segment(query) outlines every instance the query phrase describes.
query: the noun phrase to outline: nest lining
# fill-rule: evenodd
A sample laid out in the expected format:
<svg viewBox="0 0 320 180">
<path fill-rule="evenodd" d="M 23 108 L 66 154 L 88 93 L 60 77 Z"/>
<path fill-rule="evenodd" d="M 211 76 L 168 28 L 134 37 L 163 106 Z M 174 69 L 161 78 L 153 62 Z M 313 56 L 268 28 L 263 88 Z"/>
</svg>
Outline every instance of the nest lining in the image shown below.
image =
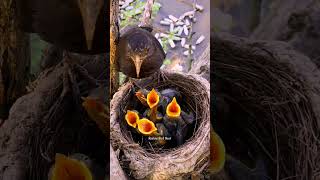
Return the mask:
<svg viewBox="0 0 320 180">
<path fill-rule="evenodd" d="M 189 139 L 185 143 L 178 147 L 156 151 L 146 149 L 135 142 L 128 132 L 124 125 L 124 116 L 129 97 L 134 96 L 132 92 L 134 85 L 130 82 L 121 87 L 111 102 L 111 116 L 110 120 L 111 126 L 111 142 L 113 146 L 122 150 L 129 163 L 129 167 L 133 177 L 138 179 L 147 177 L 156 179 L 162 177 L 180 177 L 204 166 L 208 157 L 209 159 L 209 136 L 210 126 L 209 122 L 210 118 L 209 103 L 209 85 L 207 81 L 198 76 L 188 75 L 166 72 L 161 72 L 150 79 L 139 82 L 138 81 L 139 87 L 145 87 L 148 89 L 154 88 L 162 89 L 170 87 L 178 87 L 181 93 L 185 98 L 185 105 L 192 109 L 195 113 L 196 121 L 194 131 Z"/>
</svg>

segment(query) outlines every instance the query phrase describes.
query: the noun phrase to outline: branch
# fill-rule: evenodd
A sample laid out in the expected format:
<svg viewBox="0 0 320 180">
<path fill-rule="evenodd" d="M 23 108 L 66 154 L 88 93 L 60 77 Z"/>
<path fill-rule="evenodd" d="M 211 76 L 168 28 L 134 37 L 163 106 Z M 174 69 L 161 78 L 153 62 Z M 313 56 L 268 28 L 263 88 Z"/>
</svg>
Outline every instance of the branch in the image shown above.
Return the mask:
<svg viewBox="0 0 320 180">
<path fill-rule="evenodd" d="M 146 5 L 145 3 L 145 8 L 142 19 L 141 20 L 141 24 L 140 22 L 139 27 L 150 27 L 152 28 L 151 18 L 152 16 L 152 9 L 154 2 L 154 0 L 147 0 Z"/>
<path fill-rule="evenodd" d="M 193 28 L 194 20 L 193 19 L 189 19 L 191 20 L 189 28 L 189 32 L 190 32 L 187 39 L 188 41 L 189 46 L 188 53 L 188 58 L 189 66 L 188 71 L 192 70 L 191 69 L 192 63 L 194 59 L 193 60 L 192 51 L 192 39 L 194 32 L 193 33 Z M 196 0 L 193 0 L 193 5 L 192 3 L 194 14 L 195 17 L 195 12 L 197 11 L 196 6 Z M 193 18 L 195 18 L 194 16 Z"/>
</svg>

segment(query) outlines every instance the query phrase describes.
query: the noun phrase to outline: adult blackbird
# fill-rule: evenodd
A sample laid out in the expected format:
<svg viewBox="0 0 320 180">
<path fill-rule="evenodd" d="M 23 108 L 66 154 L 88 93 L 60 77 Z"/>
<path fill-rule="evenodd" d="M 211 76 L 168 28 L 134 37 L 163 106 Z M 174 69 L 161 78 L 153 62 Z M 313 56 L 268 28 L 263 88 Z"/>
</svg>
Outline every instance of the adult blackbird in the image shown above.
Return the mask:
<svg viewBox="0 0 320 180">
<path fill-rule="evenodd" d="M 25 32 L 36 33 L 44 40 L 62 49 L 72 52 L 87 54 L 95 54 L 107 52 L 107 33 L 107 27 L 109 19 L 107 14 L 108 2 L 103 0 L 66 0 L 62 1 L 58 0 L 17 0 L 18 17 L 20 17 L 21 27 Z"/>
<path fill-rule="evenodd" d="M 161 45 L 155 37 L 151 34 L 150 29 L 137 27 L 129 27 L 120 37 L 119 44 L 117 50 L 116 56 L 118 70 L 122 72 L 126 75 L 133 78 L 143 78 L 147 77 L 151 75 L 158 70 L 159 70 L 165 58 L 165 54 L 163 49 Z"/>
</svg>

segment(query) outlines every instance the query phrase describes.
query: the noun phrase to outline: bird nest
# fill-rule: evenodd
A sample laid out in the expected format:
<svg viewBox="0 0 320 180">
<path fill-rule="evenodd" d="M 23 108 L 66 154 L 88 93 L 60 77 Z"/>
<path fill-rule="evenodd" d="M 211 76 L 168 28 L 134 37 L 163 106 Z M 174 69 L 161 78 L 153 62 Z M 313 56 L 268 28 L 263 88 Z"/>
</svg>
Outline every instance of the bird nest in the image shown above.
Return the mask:
<svg viewBox="0 0 320 180">
<path fill-rule="evenodd" d="M 123 85 L 114 96 L 111 102 L 111 110 L 110 124 L 111 128 L 110 135 L 111 143 L 114 148 L 123 152 L 122 165 L 131 177 L 138 179 L 148 178 L 153 179 L 166 179 L 176 177 L 186 177 L 190 176 L 192 172 L 200 171 L 204 168 L 209 157 L 209 134 L 210 130 L 209 89 L 209 83 L 204 79 L 195 75 L 189 75 L 167 72 L 161 72 L 150 78 L 136 82 L 129 82 Z M 125 120 L 126 108 L 134 96 L 135 83 L 140 87 L 144 87 L 147 89 L 155 88 L 161 90 L 167 88 L 178 88 L 185 100 L 184 104 L 194 111 L 196 122 L 190 138 L 186 142 L 180 146 L 167 149 L 148 148 L 136 142 L 125 124 Z"/>
<path fill-rule="evenodd" d="M 227 152 L 241 160 L 252 167 L 258 155 L 262 155 L 266 166 L 268 176 L 272 179 L 286 179 L 315 180 L 320 178 L 320 151 L 319 129 L 320 125 L 319 96 L 319 71 L 310 59 L 294 51 L 284 43 L 276 42 L 256 42 L 231 36 L 220 35 L 213 37 L 214 71 L 212 71 L 216 83 L 215 90 L 218 96 L 224 100 L 217 99 L 218 104 L 222 109 L 218 110 L 217 119 L 214 123 L 214 127 L 225 143 Z M 248 157 L 251 152 L 255 153 L 256 157 Z"/>
</svg>

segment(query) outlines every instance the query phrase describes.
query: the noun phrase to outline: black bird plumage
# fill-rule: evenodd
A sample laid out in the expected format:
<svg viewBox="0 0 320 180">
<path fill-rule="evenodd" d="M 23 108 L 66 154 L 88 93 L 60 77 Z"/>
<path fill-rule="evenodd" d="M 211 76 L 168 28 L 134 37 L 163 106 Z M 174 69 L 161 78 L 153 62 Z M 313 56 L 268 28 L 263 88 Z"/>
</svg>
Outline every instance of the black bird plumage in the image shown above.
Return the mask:
<svg viewBox="0 0 320 180">
<path fill-rule="evenodd" d="M 109 4 L 107 1 L 99 0 L 66 0 L 62 1 L 58 0 L 17 0 L 18 16 L 20 19 L 21 25 L 21 29 L 26 32 L 32 33 L 36 33 L 44 40 L 60 48 L 73 52 L 88 54 L 95 54 L 107 52 L 108 44 L 107 42 L 108 36 L 107 24 L 109 20 L 107 13 L 107 11 Z"/>
<path fill-rule="evenodd" d="M 165 54 L 163 49 L 161 45 L 158 41 L 152 34 L 151 32 L 146 29 L 138 27 L 131 27 L 120 36 L 119 45 L 117 49 L 117 66 L 118 70 L 122 72 L 126 75 L 133 78 L 143 78 L 147 77 L 151 75 L 158 70 L 159 70 L 165 58 Z"/>
</svg>

